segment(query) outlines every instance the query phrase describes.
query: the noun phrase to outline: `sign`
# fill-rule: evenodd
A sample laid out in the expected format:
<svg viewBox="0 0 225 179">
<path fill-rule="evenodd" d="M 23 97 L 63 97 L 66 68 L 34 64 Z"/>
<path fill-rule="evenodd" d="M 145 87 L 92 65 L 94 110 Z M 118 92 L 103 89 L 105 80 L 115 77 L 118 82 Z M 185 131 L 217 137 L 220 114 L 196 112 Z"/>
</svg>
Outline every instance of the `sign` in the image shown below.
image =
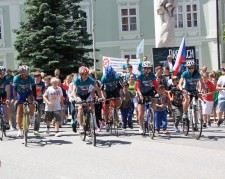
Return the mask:
<svg viewBox="0 0 225 179">
<path fill-rule="evenodd" d="M 115 71 L 120 75 L 122 74 L 121 69 L 122 71 L 122 66 L 125 62 L 125 59 L 124 58 L 120 58 L 108 57 L 103 56 L 102 61 L 103 71 L 103 75 L 105 72 L 105 68 L 108 66 L 112 66 Z M 138 74 L 138 65 L 140 61 L 140 59 L 130 59 L 130 63 L 128 64 L 132 65 L 133 71 L 134 74 Z"/>
<path fill-rule="evenodd" d="M 153 59 L 154 67 L 159 66 L 164 66 L 165 61 L 166 63 L 167 57 L 168 55 L 172 55 L 174 61 L 175 61 L 178 53 L 179 47 L 174 47 L 172 48 L 153 48 Z M 193 46 L 189 46 L 191 47 L 186 47 L 186 61 L 190 60 L 194 60 L 196 64 L 198 64 L 196 58 L 195 47 Z"/>
</svg>

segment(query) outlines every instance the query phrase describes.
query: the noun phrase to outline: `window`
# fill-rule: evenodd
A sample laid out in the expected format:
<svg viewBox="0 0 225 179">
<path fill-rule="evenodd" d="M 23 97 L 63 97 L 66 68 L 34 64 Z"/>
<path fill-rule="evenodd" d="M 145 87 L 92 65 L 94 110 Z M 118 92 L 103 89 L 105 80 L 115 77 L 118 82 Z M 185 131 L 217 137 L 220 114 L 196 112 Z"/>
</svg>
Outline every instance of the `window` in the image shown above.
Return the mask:
<svg viewBox="0 0 225 179">
<path fill-rule="evenodd" d="M 123 58 L 136 59 L 136 54 L 128 54 L 123 56 L 125 57 Z"/>
<path fill-rule="evenodd" d="M 178 5 L 175 12 L 175 28 L 185 28 L 194 27 L 198 27 L 198 5 L 196 4 L 184 4 L 182 5 Z"/>
<path fill-rule="evenodd" d="M 186 5 L 187 19 L 187 27 L 197 27 L 198 23 L 197 25 L 197 5 L 195 4 L 191 4 L 193 5 Z"/>
<path fill-rule="evenodd" d="M 136 31 L 137 29 L 137 17 L 136 8 L 129 8 L 127 9 L 121 9 L 121 13 L 122 27 L 122 31 Z"/>
<path fill-rule="evenodd" d="M 175 14 L 176 12 L 175 17 L 175 28 L 183 28 L 184 27 L 183 20 L 184 22 L 183 17 L 183 6 L 180 6 L 180 4 L 177 8 Z"/>
</svg>

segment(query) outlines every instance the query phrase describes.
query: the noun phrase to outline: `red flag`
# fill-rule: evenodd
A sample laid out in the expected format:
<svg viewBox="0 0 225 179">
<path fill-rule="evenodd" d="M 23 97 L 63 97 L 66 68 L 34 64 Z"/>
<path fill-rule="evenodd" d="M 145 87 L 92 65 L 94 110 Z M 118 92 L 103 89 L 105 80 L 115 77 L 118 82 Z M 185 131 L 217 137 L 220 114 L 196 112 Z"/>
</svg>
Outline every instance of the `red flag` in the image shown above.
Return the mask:
<svg viewBox="0 0 225 179">
<path fill-rule="evenodd" d="M 183 37 L 183 39 L 179 48 L 179 49 L 175 63 L 174 68 L 173 66 L 173 71 L 174 71 L 173 73 L 175 77 L 178 73 L 179 71 L 179 69 L 182 63 L 186 61 L 186 51 L 185 40 Z"/>
</svg>

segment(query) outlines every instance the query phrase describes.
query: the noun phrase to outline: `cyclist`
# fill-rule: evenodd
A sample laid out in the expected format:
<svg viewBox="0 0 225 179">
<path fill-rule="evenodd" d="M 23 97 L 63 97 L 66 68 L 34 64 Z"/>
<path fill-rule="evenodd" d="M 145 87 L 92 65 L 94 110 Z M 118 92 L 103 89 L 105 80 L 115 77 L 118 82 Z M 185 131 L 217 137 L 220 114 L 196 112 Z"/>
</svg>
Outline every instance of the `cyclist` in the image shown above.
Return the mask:
<svg viewBox="0 0 225 179">
<path fill-rule="evenodd" d="M 138 106 L 138 111 L 139 129 L 139 133 L 142 134 L 143 134 L 143 123 L 144 107 L 145 101 L 144 96 L 153 96 L 156 94 L 155 89 L 159 88 L 158 87 L 156 80 L 156 78 L 153 72 L 151 72 L 152 65 L 151 62 L 147 61 L 143 61 L 142 65 L 143 71 L 142 73 L 138 75 L 137 84 L 136 89 L 137 87 L 137 92 L 139 97 Z M 153 99 L 153 105 L 152 103 L 153 110 L 155 107 L 155 103 Z"/>
<path fill-rule="evenodd" d="M 29 74 L 29 67 L 26 65 L 20 65 L 19 68 L 19 74 L 14 77 L 13 82 L 13 91 L 14 101 L 15 99 L 17 103 L 18 101 L 17 112 L 17 118 L 18 130 L 17 137 L 19 137 L 23 136 L 22 130 L 21 126 L 22 128 L 23 109 L 23 104 L 21 103 L 25 102 L 25 101 L 27 97 L 28 103 L 33 103 L 34 98 L 36 95 L 36 89 L 35 82 L 33 76 Z M 35 120 L 34 115 L 34 110 L 35 106 L 33 104 L 29 104 L 30 112 L 30 116 L 31 124 L 34 123 Z M 33 93 L 34 95 L 34 96 L 32 95 Z"/>
<path fill-rule="evenodd" d="M 105 99 L 116 98 L 120 97 L 120 92 L 121 88 L 120 79 L 119 75 L 114 71 L 113 67 L 109 66 L 107 66 L 105 70 L 105 75 L 103 75 L 101 79 L 102 87 L 102 95 Z M 109 101 L 106 101 L 105 103 L 105 107 L 104 111 L 106 126 L 106 131 L 109 132 L 109 125 L 108 121 L 109 109 Z M 117 100 L 117 104 L 121 103 L 120 102 L 120 100 Z"/>
<path fill-rule="evenodd" d="M 87 67 L 83 66 L 82 65 L 79 69 L 79 76 L 77 76 L 74 80 L 74 84 L 72 94 L 76 102 L 80 102 L 81 100 L 92 101 L 92 100 L 95 96 L 94 94 L 94 90 L 97 90 L 99 94 L 100 95 L 101 95 L 99 90 L 94 79 L 93 78 L 89 76 L 89 70 Z M 80 133 L 82 133 L 84 132 L 83 123 L 83 108 L 82 104 L 78 104 L 78 115 L 77 113 L 78 122 L 80 126 Z M 92 102 L 90 105 L 93 113 L 94 121 L 95 119 L 94 105 Z"/>
<path fill-rule="evenodd" d="M 1 102 L 5 102 L 10 99 L 10 78 L 9 78 L 5 75 L 6 69 L 4 66 L 0 66 L 0 96 Z M 3 107 L 5 112 L 6 118 L 6 130 L 9 130 L 10 128 L 9 122 L 10 116 L 9 108 L 5 105 Z"/>
<path fill-rule="evenodd" d="M 194 94 L 197 92 L 197 86 L 198 82 L 200 82 L 199 91 L 201 91 L 205 92 L 205 86 L 203 83 L 200 73 L 195 68 L 196 65 L 194 61 L 187 61 L 186 64 L 187 69 L 181 76 L 181 78 L 178 85 L 179 89 L 183 91 L 184 96 L 183 109 L 183 120 L 186 119 L 187 119 L 187 115 L 188 107 L 192 99 L 192 96 L 190 99 L 190 95 L 189 97 L 188 92 Z M 196 131 L 197 130 L 197 126 L 195 126 Z"/>
</svg>

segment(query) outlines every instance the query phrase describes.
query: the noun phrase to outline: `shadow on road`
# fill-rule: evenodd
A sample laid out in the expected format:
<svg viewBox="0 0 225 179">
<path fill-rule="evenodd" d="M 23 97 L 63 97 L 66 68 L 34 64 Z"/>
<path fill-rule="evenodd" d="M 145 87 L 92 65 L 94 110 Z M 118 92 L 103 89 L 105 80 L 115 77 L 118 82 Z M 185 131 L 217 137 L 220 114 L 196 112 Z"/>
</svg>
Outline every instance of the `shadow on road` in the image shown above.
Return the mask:
<svg viewBox="0 0 225 179">
<path fill-rule="evenodd" d="M 113 146 L 114 145 L 129 145 L 133 143 L 131 142 L 119 140 L 97 140 L 97 144 L 96 147 L 103 148 L 108 148 Z"/>
</svg>

